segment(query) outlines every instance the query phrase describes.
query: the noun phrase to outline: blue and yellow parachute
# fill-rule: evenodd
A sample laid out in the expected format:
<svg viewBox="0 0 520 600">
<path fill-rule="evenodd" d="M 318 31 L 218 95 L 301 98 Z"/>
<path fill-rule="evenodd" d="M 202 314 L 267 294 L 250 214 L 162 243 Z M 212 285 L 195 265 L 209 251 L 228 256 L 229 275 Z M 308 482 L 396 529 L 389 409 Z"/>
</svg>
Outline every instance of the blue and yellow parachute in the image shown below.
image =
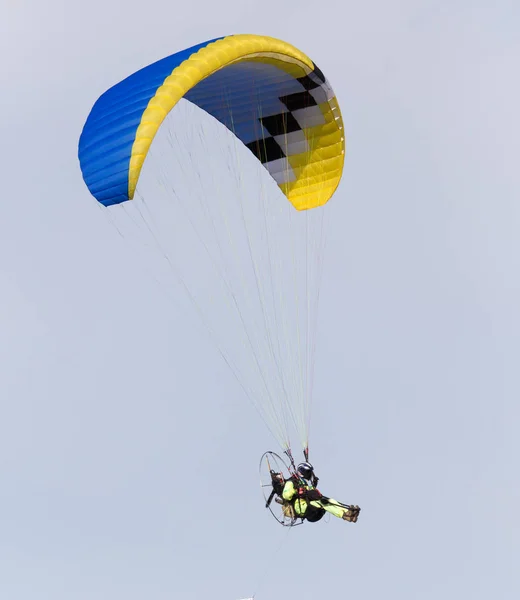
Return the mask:
<svg viewBox="0 0 520 600">
<path fill-rule="evenodd" d="M 308 447 L 309 416 L 313 389 L 313 369 L 324 240 L 325 205 L 335 192 L 342 175 L 346 140 L 339 106 L 331 86 L 313 61 L 290 44 L 270 37 L 255 35 L 232 35 L 205 42 L 162 59 L 138 71 L 105 92 L 94 105 L 83 128 L 79 144 L 79 159 L 84 181 L 95 198 L 110 210 L 106 212 L 123 238 L 128 241 L 150 235 L 143 247 L 158 249 L 157 269 L 170 268 L 174 274 L 172 289 L 183 292 L 245 392 L 284 449 L 290 449 L 290 428 L 297 431 L 304 449 Z M 161 153 L 163 139 L 171 144 Z M 132 204 L 115 206 L 135 198 Z M 190 116 L 181 121 L 184 109 Z M 184 128 L 190 135 L 182 139 Z M 128 225 L 128 235 L 121 234 Z M 202 259 L 207 259 L 206 272 Z"/>
<path fill-rule="evenodd" d="M 214 117 L 236 135 L 262 163 L 297 210 L 309 209 L 325 204 L 337 189 L 343 170 L 345 141 L 341 114 L 334 93 L 320 69 L 304 54 L 288 43 L 266 36 L 243 34 L 223 37 L 202 43 L 162 59 L 136 72 L 104 93 L 95 104 L 85 124 L 79 143 L 79 160 L 85 182 L 93 196 L 105 206 L 117 204 L 133 198 L 142 167 L 154 137 L 164 119 L 181 98 L 188 100 Z"/>
</svg>

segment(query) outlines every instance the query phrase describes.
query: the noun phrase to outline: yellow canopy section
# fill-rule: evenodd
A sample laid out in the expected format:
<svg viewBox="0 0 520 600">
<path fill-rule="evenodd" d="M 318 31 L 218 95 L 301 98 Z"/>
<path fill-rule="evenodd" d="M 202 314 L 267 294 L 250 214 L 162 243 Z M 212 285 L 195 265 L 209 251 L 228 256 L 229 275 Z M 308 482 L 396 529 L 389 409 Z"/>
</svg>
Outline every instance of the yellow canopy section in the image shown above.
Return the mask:
<svg viewBox="0 0 520 600">
<path fill-rule="evenodd" d="M 283 109 L 276 109 L 275 114 L 262 115 L 261 134 L 257 140 L 249 141 L 237 134 L 258 157 L 277 182 L 280 188 L 297 210 L 305 210 L 325 204 L 333 194 L 340 181 L 344 162 L 345 140 L 340 109 L 330 86 L 321 72 L 308 57 L 290 44 L 270 37 L 245 34 L 226 37 L 210 43 L 190 55 L 171 71 L 150 99 L 138 126 L 131 152 L 128 176 L 128 198 L 133 197 L 143 164 L 155 134 L 166 116 L 179 100 L 184 97 L 199 84 L 219 71 L 238 63 L 261 63 L 279 68 L 301 86 L 301 91 L 274 99 Z"/>
</svg>

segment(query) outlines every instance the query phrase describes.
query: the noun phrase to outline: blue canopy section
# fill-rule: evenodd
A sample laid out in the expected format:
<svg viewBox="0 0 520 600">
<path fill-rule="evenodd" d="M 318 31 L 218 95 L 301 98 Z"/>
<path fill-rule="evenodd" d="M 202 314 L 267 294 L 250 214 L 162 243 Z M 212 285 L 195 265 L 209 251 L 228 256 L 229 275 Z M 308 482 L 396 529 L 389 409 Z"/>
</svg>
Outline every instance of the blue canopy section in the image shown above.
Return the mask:
<svg viewBox="0 0 520 600">
<path fill-rule="evenodd" d="M 105 206 L 121 203 L 128 200 L 128 174 L 131 152 L 137 130 L 143 113 L 156 91 L 177 66 L 197 51 L 220 38 L 216 38 L 184 50 L 162 59 L 134 73 L 105 92 L 94 105 L 88 117 L 79 140 L 78 156 L 85 183 L 94 197 Z"/>
<path fill-rule="evenodd" d="M 264 127 L 261 121 L 262 118 L 283 113 L 288 109 L 281 99 L 289 94 L 301 92 L 301 85 L 298 80 L 273 64 L 251 61 L 247 61 L 229 65 L 202 81 L 185 95 L 185 98 L 209 113 L 229 129 L 246 145 L 257 140 L 269 137 L 270 133 Z"/>
</svg>

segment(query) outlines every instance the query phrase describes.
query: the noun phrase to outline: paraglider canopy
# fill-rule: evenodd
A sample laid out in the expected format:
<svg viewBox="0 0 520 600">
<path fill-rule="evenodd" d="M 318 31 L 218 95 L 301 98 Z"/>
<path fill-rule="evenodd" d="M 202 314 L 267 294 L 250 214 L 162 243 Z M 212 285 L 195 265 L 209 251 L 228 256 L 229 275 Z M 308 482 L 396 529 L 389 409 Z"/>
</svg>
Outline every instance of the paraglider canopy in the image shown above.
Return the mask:
<svg viewBox="0 0 520 600">
<path fill-rule="evenodd" d="M 258 158 L 276 181 L 293 206 L 299 210 L 317 207 L 327 202 L 334 192 L 340 180 L 343 166 L 344 143 L 343 126 L 339 109 L 332 90 L 319 68 L 304 54 L 289 44 L 271 37 L 243 34 L 207 41 L 162 59 L 138 71 L 105 92 L 95 104 L 86 122 L 79 144 L 79 158 L 85 182 L 98 201 L 107 207 L 133 198 L 142 167 L 157 130 L 169 112 L 181 98 L 187 99 L 213 116 L 231 130 Z"/>
</svg>

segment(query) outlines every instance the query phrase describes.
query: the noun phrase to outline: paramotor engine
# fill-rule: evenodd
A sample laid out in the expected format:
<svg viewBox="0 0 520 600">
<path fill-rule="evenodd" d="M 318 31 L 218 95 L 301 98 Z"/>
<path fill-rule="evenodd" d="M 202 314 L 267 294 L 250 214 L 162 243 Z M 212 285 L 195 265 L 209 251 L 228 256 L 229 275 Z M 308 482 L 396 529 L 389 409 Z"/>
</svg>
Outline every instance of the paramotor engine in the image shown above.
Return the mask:
<svg viewBox="0 0 520 600">
<path fill-rule="evenodd" d="M 302 524 L 304 520 L 295 515 L 293 510 L 291 504 L 283 500 L 282 494 L 285 481 L 296 474 L 294 466 L 272 451 L 268 451 L 263 454 L 260 463 L 260 484 L 265 503 L 265 508 L 269 509 L 274 518 L 282 525 L 287 527 L 291 527 Z"/>
</svg>

